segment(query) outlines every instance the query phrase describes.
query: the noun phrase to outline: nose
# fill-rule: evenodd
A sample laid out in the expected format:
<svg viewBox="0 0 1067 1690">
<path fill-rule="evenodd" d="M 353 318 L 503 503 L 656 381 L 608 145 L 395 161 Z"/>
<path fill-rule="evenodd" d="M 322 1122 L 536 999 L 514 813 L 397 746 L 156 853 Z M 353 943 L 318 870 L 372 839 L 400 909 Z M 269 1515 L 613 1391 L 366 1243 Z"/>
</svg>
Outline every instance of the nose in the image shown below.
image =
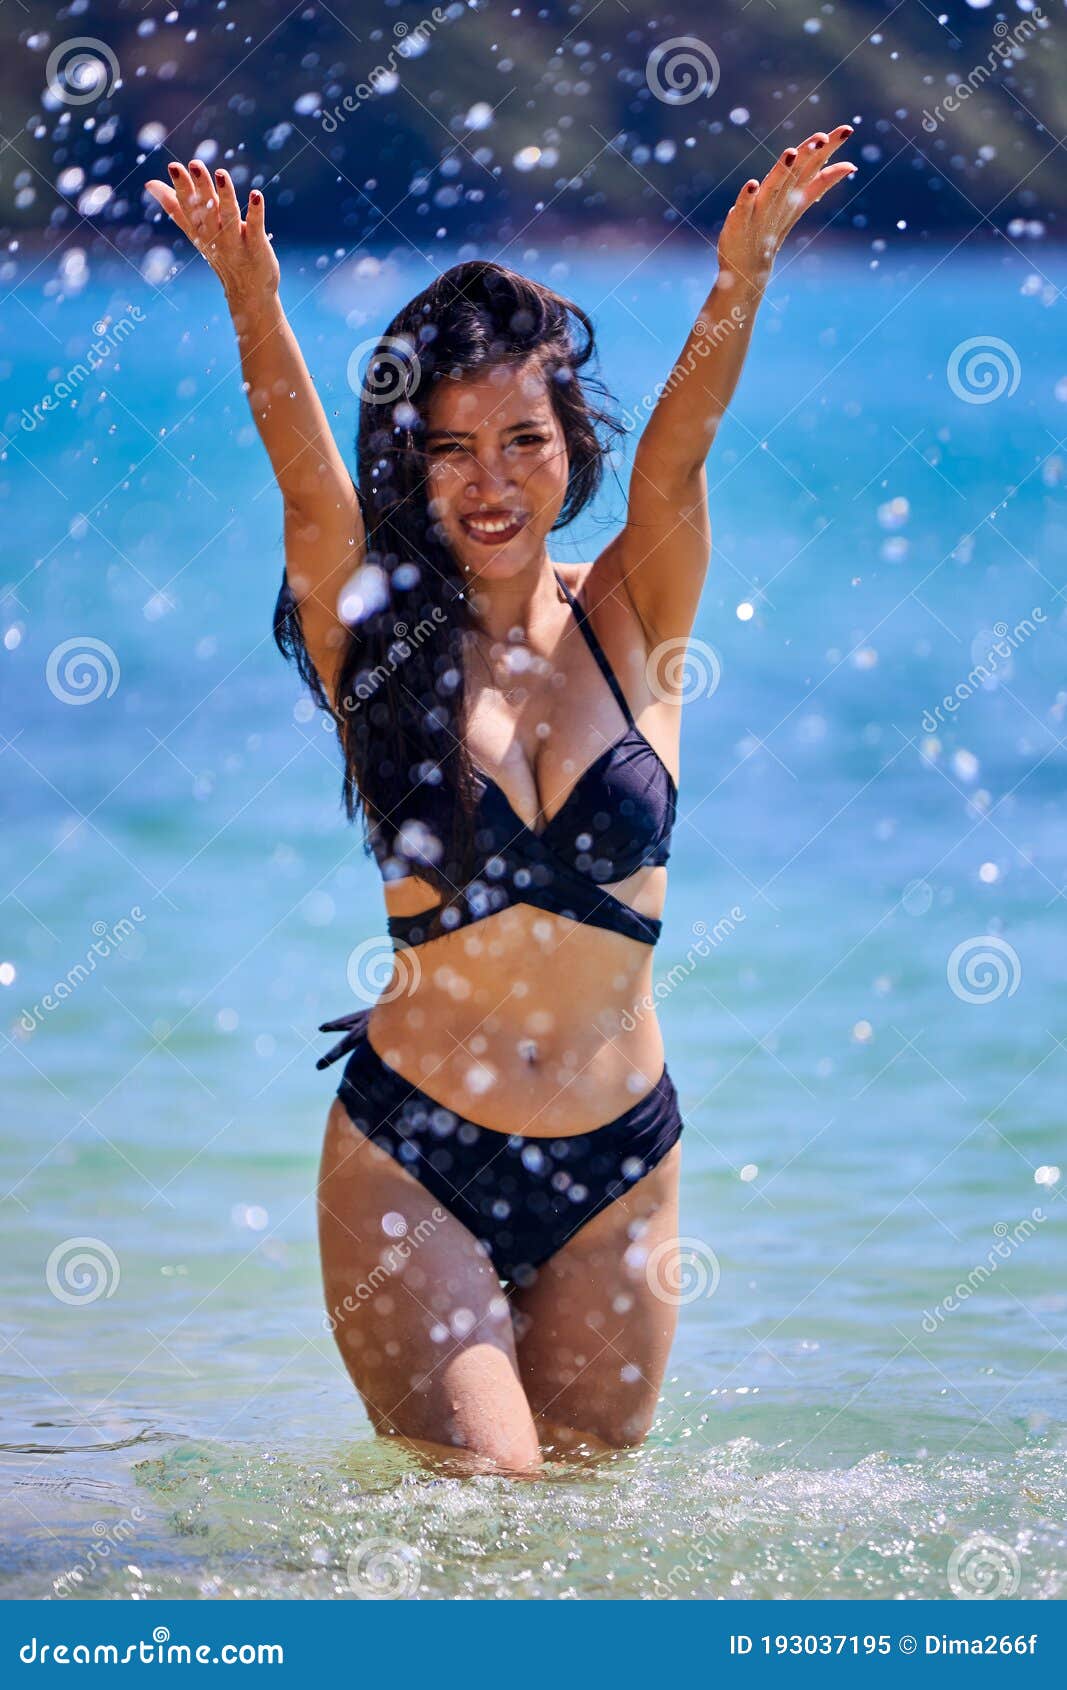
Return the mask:
<svg viewBox="0 0 1067 1690">
<path fill-rule="evenodd" d="M 509 466 L 498 454 L 485 454 L 473 458 L 468 475 L 466 491 L 469 496 L 487 503 L 502 502 L 509 494 L 514 492 L 516 485 L 509 472 Z"/>
</svg>

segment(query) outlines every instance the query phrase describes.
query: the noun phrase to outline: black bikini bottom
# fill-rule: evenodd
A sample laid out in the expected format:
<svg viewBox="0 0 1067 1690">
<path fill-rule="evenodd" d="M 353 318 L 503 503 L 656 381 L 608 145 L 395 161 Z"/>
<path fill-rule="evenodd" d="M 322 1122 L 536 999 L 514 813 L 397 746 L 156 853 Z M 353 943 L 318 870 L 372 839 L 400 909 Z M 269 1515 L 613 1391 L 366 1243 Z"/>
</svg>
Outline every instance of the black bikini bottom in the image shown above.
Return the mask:
<svg viewBox="0 0 1067 1690">
<path fill-rule="evenodd" d="M 345 1030 L 345 1036 L 316 1064 L 321 1069 L 351 1052 L 337 1093 L 354 1125 L 407 1170 L 484 1245 L 501 1278 L 523 1285 L 533 1282 L 537 1269 L 588 1222 L 658 1164 L 678 1140 L 682 1127 L 676 1091 L 665 1068 L 652 1091 L 614 1121 L 571 1137 L 530 1137 L 487 1129 L 454 1114 L 389 1067 L 371 1046 L 366 1030 L 369 1009 L 323 1024 L 322 1031 Z"/>
</svg>

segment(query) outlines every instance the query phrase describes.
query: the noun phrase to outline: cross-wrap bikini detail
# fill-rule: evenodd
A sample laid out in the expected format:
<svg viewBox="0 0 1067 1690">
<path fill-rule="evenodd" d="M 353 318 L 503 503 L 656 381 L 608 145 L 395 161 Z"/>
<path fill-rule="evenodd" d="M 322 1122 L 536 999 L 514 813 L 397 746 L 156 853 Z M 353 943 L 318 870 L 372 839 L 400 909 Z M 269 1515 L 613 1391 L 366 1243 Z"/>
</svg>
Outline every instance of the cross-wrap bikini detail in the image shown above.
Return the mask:
<svg viewBox="0 0 1067 1690">
<path fill-rule="evenodd" d="M 636 724 L 622 688 L 582 606 L 557 574 L 586 642 L 625 719 L 626 729 L 581 775 L 562 806 L 540 832 L 529 828 L 518 816 L 496 780 L 479 771 L 480 794 L 474 821 L 479 870 L 441 917 L 440 928 L 467 926 L 520 902 L 654 946 L 660 936 L 661 921 L 642 915 L 604 888 L 626 879 L 642 867 L 666 864 L 678 798 L 673 777 Z M 387 864 L 405 827 L 433 827 L 441 802 L 440 788 L 421 781 L 390 816 L 387 830 L 379 823 L 370 836 L 380 866 Z M 390 916 L 387 930 L 396 941 L 413 947 L 429 940 L 437 909 L 410 916 Z"/>
</svg>

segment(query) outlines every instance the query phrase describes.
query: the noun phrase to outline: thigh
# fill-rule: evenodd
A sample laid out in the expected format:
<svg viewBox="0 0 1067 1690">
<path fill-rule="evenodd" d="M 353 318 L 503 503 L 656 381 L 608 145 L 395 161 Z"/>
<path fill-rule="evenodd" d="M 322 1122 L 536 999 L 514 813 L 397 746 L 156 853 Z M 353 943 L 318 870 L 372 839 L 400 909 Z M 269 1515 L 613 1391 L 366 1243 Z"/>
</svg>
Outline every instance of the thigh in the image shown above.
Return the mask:
<svg viewBox="0 0 1067 1690">
<path fill-rule="evenodd" d="M 376 1430 L 425 1443 L 468 1450 L 504 1466 L 521 1468 L 538 1461 L 538 1439 L 517 1367 L 510 1311 L 495 1270 L 469 1231 L 410 1174 L 353 1126 L 339 1098 L 330 1111 L 320 1166 L 318 1216 L 324 1288 L 329 1322 L 347 1369 L 363 1399 Z"/>
<path fill-rule="evenodd" d="M 677 1321 L 677 1301 L 664 1290 L 675 1280 L 680 1143 L 655 1168 L 591 1221 L 539 1269 L 534 1285 L 514 1292 L 519 1370 L 532 1409 L 548 1436 L 551 1428 L 569 1429 L 616 1448 L 640 1442 L 651 1425 Z"/>
</svg>

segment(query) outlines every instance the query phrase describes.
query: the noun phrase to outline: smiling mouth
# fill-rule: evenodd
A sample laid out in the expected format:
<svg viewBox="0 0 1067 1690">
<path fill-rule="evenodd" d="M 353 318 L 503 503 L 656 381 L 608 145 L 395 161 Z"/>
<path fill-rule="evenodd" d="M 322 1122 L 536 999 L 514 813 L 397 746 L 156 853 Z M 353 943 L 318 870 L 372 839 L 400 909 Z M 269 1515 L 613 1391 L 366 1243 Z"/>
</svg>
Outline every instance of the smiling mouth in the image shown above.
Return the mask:
<svg viewBox="0 0 1067 1690">
<path fill-rule="evenodd" d="M 516 536 L 526 524 L 527 518 L 523 513 L 512 511 L 504 511 L 497 513 L 481 513 L 461 516 L 459 520 L 465 534 L 480 544 L 494 546 L 505 544 Z"/>
</svg>

